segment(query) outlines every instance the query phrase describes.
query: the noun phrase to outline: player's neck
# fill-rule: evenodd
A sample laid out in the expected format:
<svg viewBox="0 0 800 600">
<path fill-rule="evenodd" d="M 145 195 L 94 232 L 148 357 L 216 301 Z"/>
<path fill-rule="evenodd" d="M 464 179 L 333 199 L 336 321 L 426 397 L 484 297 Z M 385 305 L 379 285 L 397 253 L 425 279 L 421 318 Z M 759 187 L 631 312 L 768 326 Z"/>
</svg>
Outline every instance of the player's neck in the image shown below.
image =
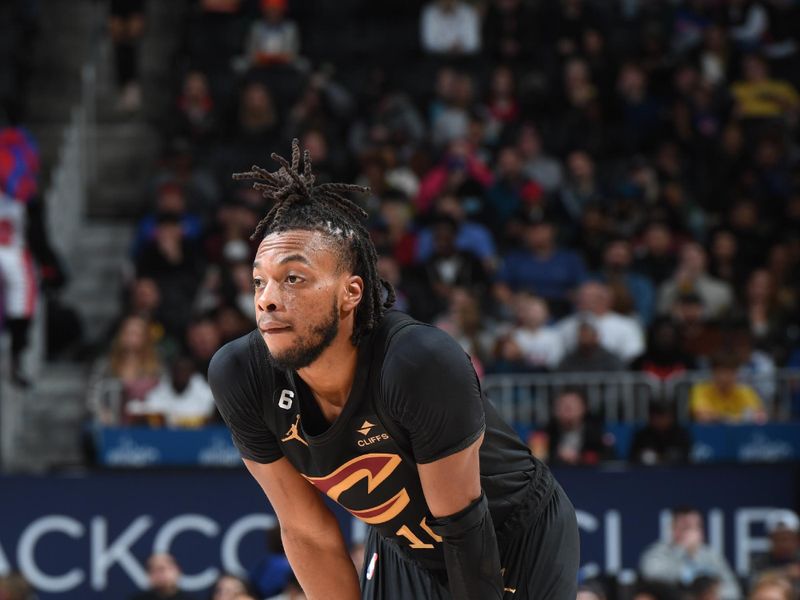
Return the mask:
<svg viewBox="0 0 800 600">
<path fill-rule="evenodd" d="M 353 345 L 350 339 L 350 335 L 342 335 L 341 331 L 331 345 L 310 365 L 299 370 L 298 374 L 310 388 L 318 402 L 340 408 L 346 403 L 354 381 L 358 358 L 358 348 Z"/>
</svg>

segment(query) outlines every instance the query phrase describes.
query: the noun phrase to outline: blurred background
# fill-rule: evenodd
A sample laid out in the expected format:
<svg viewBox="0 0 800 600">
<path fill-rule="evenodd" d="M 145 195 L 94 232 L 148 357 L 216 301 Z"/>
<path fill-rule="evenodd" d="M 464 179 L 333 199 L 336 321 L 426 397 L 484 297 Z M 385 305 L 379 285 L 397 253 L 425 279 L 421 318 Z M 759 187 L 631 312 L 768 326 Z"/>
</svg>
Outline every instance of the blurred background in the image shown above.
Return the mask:
<svg viewBox="0 0 800 600">
<path fill-rule="evenodd" d="M 792 0 L 4 0 L 0 13 L 0 600 L 208 598 L 302 598 L 282 553 L 270 508 L 244 470 L 214 407 L 205 372 L 217 348 L 254 328 L 249 235 L 270 205 L 230 175 L 256 164 L 273 170 L 270 152 L 288 155 L 293 136 L 311 153 L 318 181 L 356 182 L 372 188 L 362 201 L 379 255 L 380 273 L 398 290 L 397 308 L 450 332 L 472 357 L 484 389 L 534 452 L 549 463 L 577 507 L 582 539 L 581 600 L 789 600 L 800 592 L 800 146 L 799 3 Z M 363 530 L 336 511 L 357 561 Z"/>
</svg>

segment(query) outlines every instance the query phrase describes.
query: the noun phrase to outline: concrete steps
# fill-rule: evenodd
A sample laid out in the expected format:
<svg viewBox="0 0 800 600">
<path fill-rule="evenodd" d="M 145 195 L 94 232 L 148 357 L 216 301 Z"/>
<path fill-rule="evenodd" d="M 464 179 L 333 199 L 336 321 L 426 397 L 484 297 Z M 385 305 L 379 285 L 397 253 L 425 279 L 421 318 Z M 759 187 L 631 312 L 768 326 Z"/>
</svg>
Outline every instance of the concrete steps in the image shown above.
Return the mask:
<svg viewBox="0 0 800 600">
<path fill-rule="evenodd" d="M 29 85 L 27 124 L 39 141 L 43 164 L 42 188 L 46 189 L 51 169 L 57 162 L 64 129 L 81 96 L 81 70 L 91 51 L 96 52 L 96 129 L 97 181 L 89 192 L 84 223 L 74 246 L 62 256 L 70 277 L 68 287 L 61 292 L 61 301 L 80 312 L 88 345 L 100 341 L 120 314 L 122 285 L 132 271 L 128 260 L 136 219 L 150 206 L 149 188 L 161 149 L 154 116 L 163 114 L 177 84 L 171 80 L 173 52 L 180 36 L 175 35 L 185 15 L 186 3 L 177 0 L 148 2 L 148 22 L 140 59 L 144 104 L 142 110 L 130 116 L 116 110 L 118 93 L 114 79 L 112 50 L 105 28 L 108 3 L 94 0 L 48 0 L 32 61 L 34 70 Z M 45 364 L 31 389 L 15 392 L 15 411 L 21 424 L 13 441 L 15 458 L 13 469 L 35 471 L 78 465 L 82 460 L 81 435 L 85 424 L 88 365 L 63 361 Z"/>
<path fill-rule="evenodd" d="M 44 471 L 52 468 L 79 465 L 82 461 L 81 432 L 86 419 L 85 394 L 86 386 L 84 366 L 65 362 L 61 363 L 50 363 L 31 389 L 17 393 L 18 417 L 21 425 L 14 440 L 14 458 L 9 466 L 11 470 L 29 471 Z"/>
<path fill-rule="evenodd" d="M 69 285 L 62 295 L 63 300 L 78 311 L 82 318 L 86 340 L 90 343 L 96 342 L 104 336 L 121 311 L 119 292 L 130 270 L 128 257 L 133 237 L 133 225 L 114 222 L 105 223 L 93 222 L 85 227 L 77 243 L 77 247 L 68 259 L 68 266 L 71 276 Z"/>
<path fill-rule="evenodd" d="M 151 198 L 147 196 L 148 186 L 152 178 L 154 164 L 160 152 L 160 139 L 155 129 L 147 123 L 140 121 L 136 122 L 105 123 L 98 126 L 96 141 L 99 179 L 91 191 L 87 208 L 87 218 L 92 219 L 108 219 L 129 221 L 143 214 L 151 204 Z"/>
</svg>

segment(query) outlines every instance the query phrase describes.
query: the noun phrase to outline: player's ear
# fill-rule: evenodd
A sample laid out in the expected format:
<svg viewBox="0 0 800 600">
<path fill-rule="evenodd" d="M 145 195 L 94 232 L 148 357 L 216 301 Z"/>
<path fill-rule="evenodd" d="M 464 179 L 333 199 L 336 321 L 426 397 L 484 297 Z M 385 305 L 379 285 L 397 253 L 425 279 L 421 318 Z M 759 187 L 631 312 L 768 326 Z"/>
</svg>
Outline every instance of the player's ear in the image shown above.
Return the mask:
<svg viewBox="0 0 800 600">
<path fill-rule="evenodd" d="M 362 298 L 364 290 L 364 283 L 362 278 L 357 275 L 349 275 L 344 283 L 344 292 L 342 302 L 342 308 L 346 310 L 353 310 L 360 302 Z"/>
</svg>

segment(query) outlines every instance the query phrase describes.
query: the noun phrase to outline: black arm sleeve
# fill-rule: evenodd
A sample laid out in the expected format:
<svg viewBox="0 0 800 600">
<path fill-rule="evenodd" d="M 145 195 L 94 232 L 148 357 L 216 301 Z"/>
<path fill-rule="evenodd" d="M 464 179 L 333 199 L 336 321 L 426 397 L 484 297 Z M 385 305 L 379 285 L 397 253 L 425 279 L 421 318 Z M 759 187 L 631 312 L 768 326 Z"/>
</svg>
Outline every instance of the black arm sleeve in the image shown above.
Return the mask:
<svg viewBox="0 0 800 600">
<path fill-rule="evenodd" d="M 271 397 L 271 390 L 263 389 L 266 373 L 257 373 L 257 365 L 251 357 L 250 346 L 250 334 L 224 345 L 213 357 L 208 369 L 208 378 L 218 410 L 230 430 L 233 441 L 243 458 L 264 464 L 276 461 L 283 455 L 275 435 L 268 427 L 264 417 L 264 409 L 260 399 Z"/>
<path fill-rule="evenodd" d="M 453 515 L 434 519 L 429 522 L 431 529 L 444 540 L 443 549 L 448 579 L 448 584 L 452 597 L 462 600 L 490 600 L 502 598 L 504 590 L 497 539 L 486 497 L 482 492 L 480 497 L 463 510 Z"/>
<path fill-rule="evenodd" d="M 455 340 L 435 327 L 416 325 L 390 345 L 383 367 L 381 386 L 381 394 L 387 414 L 408 434 L 416 463 L 429 463 L 460 451 L 476 441 L 484 431 L 485 423 L 479 383 L 469 358 Z"/>
</svg>

